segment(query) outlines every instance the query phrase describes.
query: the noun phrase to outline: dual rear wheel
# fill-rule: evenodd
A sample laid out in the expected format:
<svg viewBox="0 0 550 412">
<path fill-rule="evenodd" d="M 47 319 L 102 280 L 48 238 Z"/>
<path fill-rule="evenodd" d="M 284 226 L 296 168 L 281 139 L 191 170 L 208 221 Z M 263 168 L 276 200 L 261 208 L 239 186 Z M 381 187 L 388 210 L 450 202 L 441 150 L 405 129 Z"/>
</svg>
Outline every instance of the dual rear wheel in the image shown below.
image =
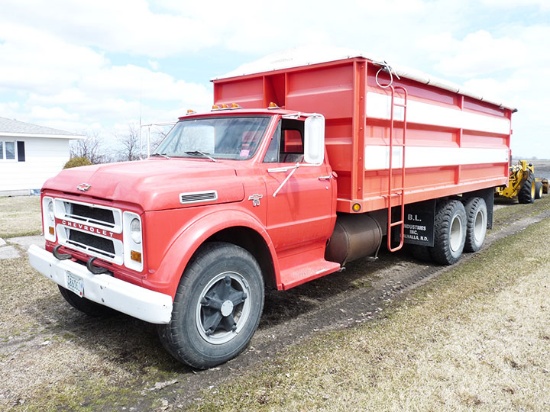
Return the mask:
<svg viewBox="0 0 550 412">
<path fill-rule="evenodd" d="M 434 247 L 420 246 L 412 246 L 413 255 L 421 260 L 430 260 L 442 265 L 452 265 L 459 260 L 463 252 L 475 252 L 481 249 L 486 236 L 488 216 L 486 203 L 484 199 L 480 197 L 468 198 L 464 203 L 458 200 L 449 200 L 441 202 L 437 207 L 434 222 Z"/>
</svg>

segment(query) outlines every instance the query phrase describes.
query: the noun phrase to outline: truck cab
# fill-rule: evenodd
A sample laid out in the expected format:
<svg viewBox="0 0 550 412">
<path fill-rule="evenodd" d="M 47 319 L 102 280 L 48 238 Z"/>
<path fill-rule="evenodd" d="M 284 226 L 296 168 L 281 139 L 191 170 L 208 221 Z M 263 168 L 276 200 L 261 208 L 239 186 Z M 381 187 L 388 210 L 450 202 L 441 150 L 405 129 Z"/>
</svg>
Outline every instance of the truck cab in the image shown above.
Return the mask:
<svg viewBox="0 0 550 412">
<path fill-rule="evenodd" d="M 197 261 L 210 260 L 221 251 L 223 259 L 214 259 L 222 265 L 227 254 L 244 254 L 244 261 L 254 267 L 253 275 L 243 275 L 241 265 L 223 273 L 233 273 L 210 282 L 196 296 L 202 296 L 190 313 L 201 312 L 189 322 L 198 324 L 203 338 L 221 352 L 224 346 L 217 343 L 221 334 L 224 340 L 249 340 L 259 321 L 265 284 L 280 289 L 286 289 L 339 269 L 340 264 L 325 260 L 325 246 L 332 233 L 336 219 L 336 183 L 324 151 L 324 116 L 278 109 L 248 110 L 234 106 L 230 108 L 215 108 L 209 113 L 190 113 L 179 120 L 149 159 L 136 162 L 86 167 L 64 171 L 47 182 L 42 189 L 43 221 L 46 241 L 45 250 L 34 248 L 30 251 L 30 260 L 34 267 L 57 283 L 63 296 L 72 306 L 93 316 L 106 314 L 106 307 L 166 327 L 161 335 L 169 349 L 171 340 L 165 336 L 174 319 L 178 304 L 177 297 L 184 274 Z M 246 296 L 240 304 L 226 297 L 213 309 L 201 302 L 211 295 L 219 296 L 226 281 L 230 284 L 226 294 Z M 216 361 L 176 356 L 195 367 L 211 366 L 220 362 L 218 355 L 211 356 Z M 244 324 L 249 330 L 247 334 L 240 331 Z M 220 319 L 215 326 L 211 324 L 219 315 Z"/>
</svg>

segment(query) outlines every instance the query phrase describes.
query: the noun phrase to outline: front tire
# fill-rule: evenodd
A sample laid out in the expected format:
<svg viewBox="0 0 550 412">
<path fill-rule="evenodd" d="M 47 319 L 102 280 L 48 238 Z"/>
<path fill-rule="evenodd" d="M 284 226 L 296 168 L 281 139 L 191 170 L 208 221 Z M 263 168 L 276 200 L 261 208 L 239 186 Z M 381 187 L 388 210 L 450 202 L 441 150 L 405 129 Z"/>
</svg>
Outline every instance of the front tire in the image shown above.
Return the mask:
<svg viewBox="0 0 550 412">
<path fill-rule="evenodd" d="M 485 200 L 479 197 L 475 197 L 468 200 L 465 205 L 465 209 L 467 218 L 467 223 L 466 238 L 464 247 L 464 251 L 470 253 L 479 251 L 483 245 L 486 236 L 488 219 L 487 214 L 487 208 Z"/>
<path fill-rule="evenodd" d="M 73 307 L 83 313 L 91 317 L 104 318 L 112 316 L 118 312 L 108 307 L 79 296 L 67 289 L 59 285 L 58 286 L 59 290 L 64 299 Z"/>
<path fill-rule="evenodd" d="M 264 284 L 259 265 L 251 254 L 243 248 L 232 244 L 220 242 L 213 242 L 205 245 L 199 250 L 184 273 L 174 299 L 171 323 L 159 326 L 159 336 L 165 348 L 178 360 L 196 369 L 207 369 L 226 362 L 240 354 L 248 345 L 258 326 L 264 303 Z"/>
<path fill-rule="evenodd" d="M 518 194 L 518 202 L 521 204 L 528 204 L 534 202 L 536 193 L 535 178 L 533 174 L 529 173 L 528 177 L 523 184 Z"/>
<path fill-rule="evenodd" d="M 434 246 L 430 250 L 431 255 L 434 262 L 444 265 L 451 265 L 457 262 L 461 256 L 465 245 L 467 223 L 464 205 L 459 200 L 451 200 L 440 203 L 436 212 L 434 227 Z"/>
</svg>

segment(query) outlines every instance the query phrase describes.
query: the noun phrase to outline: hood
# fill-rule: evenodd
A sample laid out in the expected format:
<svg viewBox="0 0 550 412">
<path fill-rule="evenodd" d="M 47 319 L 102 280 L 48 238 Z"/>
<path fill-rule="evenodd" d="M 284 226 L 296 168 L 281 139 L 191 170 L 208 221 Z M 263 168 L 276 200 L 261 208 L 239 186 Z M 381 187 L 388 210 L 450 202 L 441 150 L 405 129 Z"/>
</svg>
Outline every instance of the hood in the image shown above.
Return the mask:
<svg viewBox="0 0 550 412">
<path fill-rule="evenodd" d="M 126 202 L 141 205 L 144 211 L 180 208 L 188 204 L 197 205 L 202 203 L 196 200 L 188 203 L 182 203 L 180 194 L 194 194 L 198 192 L 217 191 L 217 199 L 207 200 L 208 203 L 224 203 L 241 201 L 244 197 L 244 190 L 242 182 L 237 178 L 235 169 L 226 164 L 201 160 L 164 159 L 160 158 L 139 161 L 89 166 L 67 169 L 47 181 L 43 186 L 43 190 L 53 190 L 80 196 L 86 196 L 120 202 Z"/>
</svg>

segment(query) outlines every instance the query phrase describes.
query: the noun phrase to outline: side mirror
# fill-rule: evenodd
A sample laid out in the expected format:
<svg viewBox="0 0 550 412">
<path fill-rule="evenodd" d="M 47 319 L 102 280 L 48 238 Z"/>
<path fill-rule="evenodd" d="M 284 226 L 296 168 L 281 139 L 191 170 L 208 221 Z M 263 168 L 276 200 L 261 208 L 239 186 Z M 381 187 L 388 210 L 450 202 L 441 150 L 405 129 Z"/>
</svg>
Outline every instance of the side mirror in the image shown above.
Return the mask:
<svg viewBox="0 0 550 412">
<path fill-rule="evenodd" d="M 319 114 L 314 114 L 305 119 L 304 142 L 304 159 L 306 163 L 315 164 L 320 164 L 324 161 L 325 147 L 325 119 L 323 115 Z"/>
</svg>

